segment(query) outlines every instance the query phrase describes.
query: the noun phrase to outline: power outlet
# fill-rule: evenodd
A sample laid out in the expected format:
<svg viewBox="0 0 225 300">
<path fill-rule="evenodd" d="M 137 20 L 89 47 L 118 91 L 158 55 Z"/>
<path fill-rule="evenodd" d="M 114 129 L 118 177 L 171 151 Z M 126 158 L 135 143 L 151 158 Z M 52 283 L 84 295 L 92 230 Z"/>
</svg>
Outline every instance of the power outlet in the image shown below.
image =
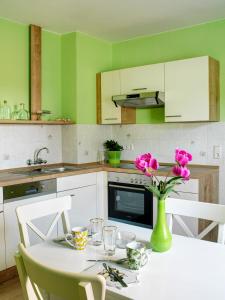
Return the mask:
<svg viewBox="0 0 225 300">
<path fill-rule="evenodd" d="M 214 145 L 213 150 L 213 158 L 216 159 L 221 159 L 222 155 L 222 147 L 219 145 Z"/>
<path fill-rule="evenodd" d="M 135 150 L 134 149 L 134 145 L 132 144 L 127 144 L 123 146 L 124 150 L 131 151 Z"/>
</svg>

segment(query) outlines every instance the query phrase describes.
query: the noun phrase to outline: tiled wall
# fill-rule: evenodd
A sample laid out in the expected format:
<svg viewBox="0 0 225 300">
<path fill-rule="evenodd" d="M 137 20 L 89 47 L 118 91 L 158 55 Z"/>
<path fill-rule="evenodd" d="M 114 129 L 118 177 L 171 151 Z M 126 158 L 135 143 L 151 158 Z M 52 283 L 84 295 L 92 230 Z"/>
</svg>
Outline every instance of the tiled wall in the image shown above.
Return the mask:
<svg viewBox="0 0 225 300">
<path fill-rule="evenodd" d="M 225 184 L 223 183 L 225 179 L 225 122 L 220 122 L 218 123 L 211 123 L 167 124 L 143 125 L 134 125 L 112 126 L 112 137 L 118 140 L 122 145 L 127 146 L 133 145 L 133 150 L 124 150 L 122 154 L 122 159 L 134 160 L 137 155 L 141 153 L 150 152 L 161 162 L 173 162 L 174 156 L 174 149 L 178 147 L 186 149 L 193 154 L 193 163 L 197 164 L 220 165 L 220 202 L 225 204 Z M 222 155 L 220 159 L 214 159 L 213 154 L 213 149 L 214 145 L 220 145 L 222 148 Z"/>
<path fill-rule="evenodd" d="M 49 148 L 49 154 L 43 152 L 41 156 L 43 159 L 47 159 L 49 163 L 54 163 L 62 161 L 62 135 L 61 126 L 51 126 L 19 125 L 0 125 L 0 169 L 26 166 L 26 161 L 29 157 L 33 159 L 33 154 L 36 149 L 40 148 L 45 146 Z"/>
<path fill-rule="evenodd" d="M 65 162 L 78 163 L 92 162 L 97 160 L 98 150 L 102 150 L 102 144 L 106 139 L 113 138 L 117 140 L 125 146 L 133 145 L 133 150 L 124 150 L 122 154 L 123 159 L 133 160 L 138 154 L 150 151 L 162 162 L 173 162 L 174 150 L 177 147 L 185 148 L 193 154 L 193 163 L 199 164 L 220 165 L 220 202 L 225 204 L 225 185 L 223 181 L 225 177 L 225 122 L 218 123 L 203 123 L 181 124 L 134 125 L 113 126 L 91 125 L 53 126 L 28 126 L 24 125 L 16 126 L 14 125 L 0 126 L 0 169 L 25 166 L 27 158 L 32 158 L 35 149 L 45 146 L 49 148 L 50 154 L 43 153 L 42 157 L 47 159 L 49 163 Z M 221 159 L 213 159 L 213 145 L 221 145 L 222 149 L 222 155 Z"/>
<path fill-rule="evenodd" d="M 139 154 L 148 151 L 152 153 L 162 162 L 173 162 L 174 154 L 174 149 L 177 147 L 184 148 L 193 154 L 193 163 L 206 164 L 218 164 L 224 162 L 225 158 L 224 154 L 221 160 L 213 159 L 213 145 L 221 145 L 224 150 L 225 143 L 225 123 L 193 123 L 191 124 L 168 124 L 146 125 L 113 126 L 113 138 L 117 139 L 122 144 L 126 146 L 133 144 L 135 150 L 127 150 L 123 151 L 122 156 L 123 158 L 132 160 Z"/>
<path fill-rule="evenodd" d="M 104 125 L 106 126 L 98 125 L 74 125 L 72 126 L 65 126 L 62 128 L 63 160 L 65 162 L 73 162 L 84 163 L 93 162 L 97 161 L 98 157 L 98 151 L 103 149 L 103 142 L 108 139 L 112 137 L 112 126 Z"/>
</svg>

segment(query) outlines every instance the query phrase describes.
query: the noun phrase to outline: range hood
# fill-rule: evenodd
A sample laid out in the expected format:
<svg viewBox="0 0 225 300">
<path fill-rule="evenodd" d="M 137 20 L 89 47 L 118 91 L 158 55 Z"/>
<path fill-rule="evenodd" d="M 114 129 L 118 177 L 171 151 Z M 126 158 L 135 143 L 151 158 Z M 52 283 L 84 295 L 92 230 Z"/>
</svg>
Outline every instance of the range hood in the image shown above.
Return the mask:
<svg viewBox="0 0 225 300">
<path fill-rule="evenodd" d="M 117 95 L 112 97 L 112 101 L 114 102 L 116 106 L 126 107 L 141 108 L 146 108 L 163 107 L 164 105 L 164 100 L 165 96 L 164 92 L 154 91 L 150 91 L 152 92 L 145 92 L 133 94 L 121 95 Z"/>
</svg>

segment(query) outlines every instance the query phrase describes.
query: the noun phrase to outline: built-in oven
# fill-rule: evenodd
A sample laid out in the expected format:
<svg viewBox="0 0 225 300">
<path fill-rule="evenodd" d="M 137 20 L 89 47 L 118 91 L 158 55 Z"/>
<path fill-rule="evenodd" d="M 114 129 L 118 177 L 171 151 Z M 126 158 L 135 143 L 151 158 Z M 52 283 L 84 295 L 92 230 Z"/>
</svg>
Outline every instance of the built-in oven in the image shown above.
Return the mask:
<svg viewBox="0 0 225 300">
<path fill-rule="evenodd" d="M 117 221 L 134 225 L 149 228 L 153 228 L 153 195 L 145 186 L 149 183 L 151 179 L 139 174 L 118 173 L 114 172 L 109 172 L 108 179 L 108 218 L 111 220 Z"/>
</svg>

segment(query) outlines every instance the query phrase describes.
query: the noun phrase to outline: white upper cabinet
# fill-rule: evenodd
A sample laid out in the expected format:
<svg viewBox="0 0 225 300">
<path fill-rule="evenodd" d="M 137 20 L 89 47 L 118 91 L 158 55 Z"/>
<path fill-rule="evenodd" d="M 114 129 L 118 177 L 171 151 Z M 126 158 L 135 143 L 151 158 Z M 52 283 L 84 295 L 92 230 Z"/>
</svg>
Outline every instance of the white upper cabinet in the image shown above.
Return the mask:
<svg viewBox="0 0 225 300">
<path fill-rule="evenodd" d="M 136 122 L 136 117 L 135 108 L 116 107 L 112 101 L 112 95 L 137 94 L 143 92 L 158 91 L 165 92 L 165 122 L 187 122 L 210 121 L 219 121 L 219 62 L 208 56 L 199 57 L 163 63 L 123 69 L 107 72 L 97 74 L 97 124 L 132 124 Z"/>
<path fill-rule="evenodd" d="M 219 118 L 219 82 L 218 78 L 219 72 L 219 67 L 217 61 L 207 56 L 200 57 L 176 61 L 165 63 L 165 122 L 180 122 L 203 121 L 217 121 Z"/>
<path fill-rule="evenodd" d="M 101 114 L 100 116 L 101 120 L 100 124 L 120 124 L 121 122 L 121 107 L 116 107 L 114 103 L 112 101 L 112 96 L 115 95 L 119 95 L 120 93 L 120 71 L 112 71 L 108 72 L 105 72 L 101 73 Z"/>
<path fill-rule="evenodd" d="M 120 70 L 104 72 L 97 74 L 97 84 L 96 89 L 97 93 L 97 97 L 96 101 L 97 105 L 97 124 L 131 124 L 136 123 L 136 113 L 134 108 L 121 108 L 120 106 L 116 107 L 116 106 L 112 100 L 112 96 L 121 94 L 121 87 Z"/>
<path fill-rule="evenodd" d="M 121 86 L 121 94 L 133 94 L 148 91 L 164 91 L 164 64 L 162 63 L 163 64 L 159 64 L 147 65 L 138 67 L 123 69 L 120 70 Z"/>
</svg>

